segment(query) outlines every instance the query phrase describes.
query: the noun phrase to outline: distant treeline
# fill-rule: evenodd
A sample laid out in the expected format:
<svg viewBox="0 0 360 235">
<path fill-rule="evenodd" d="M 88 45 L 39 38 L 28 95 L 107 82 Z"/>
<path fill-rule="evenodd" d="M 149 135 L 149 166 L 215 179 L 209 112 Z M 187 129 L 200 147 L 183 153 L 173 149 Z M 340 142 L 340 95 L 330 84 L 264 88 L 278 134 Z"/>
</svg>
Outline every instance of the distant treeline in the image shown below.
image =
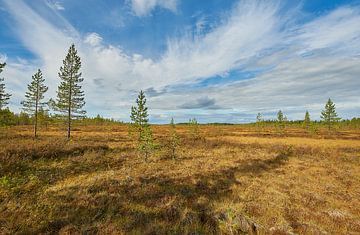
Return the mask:
<svg viewBox="0 0 360 235">
<path fill-rule="evenodd" d="M 72 44 L 69 49 L 58 74 L 60 79 L 57 91 L 56 98 L 52 98 L 47 101 L 44 95 L 48 89 L 45 79 L 40 68 L 36 71 L 27 87 L 22 103 L 22 111 L 18 115 L 7 108 L 11 95 L 5 88 L 4 78 L 0 78 L 0 126 L 29 125 L 34 125 L 34 137 L 37 137 L 37 126 L 62 125 L 66 124 L 67 132 L 67 138 L 70 139 L 71 135 L 72 124 L 83 125 L 99 125 L 120 124 L 123 122 L 117 120 L 104 118 L 99 115 L 93 118 L 86 116 L 86 110 L 83 108 L 85 104 L 85 95 L 81 85 L 84 79 L 81 72 L 81 59 L 78 54 L 74 44 Z M 265 127 L 276 127 L 279 133 L 284 133 L 287 126 L 301 126 L 310 132 L 316 132 L 318 127 L 326 126 L 330 130 L 341 127 L 360 128 L 360 118 L 354 118 L 350 120 L 345 120 L 338 116 L 334 102 L 329 98 L 320 114 L 321 121 L 312 120 L 308 111 L 306 111 L 303 120 L 288 120 L 285 114 L 279 109 L 275 120 L 268 120 L 264 119 L 262 114 L 258 113 L 256 117 L 256 122 L 243 125 L 254 125 L 259 132 Z M 131 107 L 131 123 L 137 131 L 139 140 L 143 140 L 148 143 L 147 148 L 151 145 L 152 136 L 148 121 L 145 93 L 141 90 L 136 101 L 137 106 Z M 198 128 L 198 121 L 193 117 L 188 123 L 177 123 L 189 125 L 195 134 Z M 208 123 L 208 125 L 235 125 L 231 123 Z M 0 73 L 5 69 L 6 63 L 0 63 Z M 175 126 L 175 120 L 171 119 L 171 126 Z"/>
<path fill-rule="evenodd" d="M 33 125 L 34 120 L 30 115 L 24 112 L 16 113 L 13 112 L 7 108 L 0 111 L 0 126 L 30 125 Z M 95 117 L 84 117 L 80 119 L 74 121 L 74 123 L 80 125 L 102 125 L 121 124 L 125 124 L 125 122 L 117 120 L 113 118 L 105 118 L 99 115 Z M 51 125 L 62 124 L 64 120 L 63 116 L 51 114 L 47 111 L 39 110 L 38 119 L 40 126 L 47 126 Z M 360 118 L 354 118 L 350 119 L 343 119 L 336 123 L 340 126 L 348 126 L 353 127 L 360 128 Z M 287 120 L 286 123 L 287 125 L 296 126 L 301 126 L 304 124 L 304 120 Z M 269 126 L 278 124 L 278 120 L 274 119 L 275 120 L 263 120 L 262 123 Z M 203 123 L 206 125 L 238 125 L 233 123 L 227 123 L 215 122 L 213 123 Z M 314 120 L 310 122 L 313 124 L 323 125 L 324 121 Z M 190 122 L 181 122 L 175 124 L 179 125 L 190 125 Z M 256 121 L 251 123 L 245 123 L 240 125 L 257 125 Z"/>
<path fill-rule="evenodd" d="M 7 109 L 0 110 L 0 126 L 4 126 L 27 125 L 33 125 L 34 121 L 33 117 L 26 113 L 25 112 L 15 113 L 6 108 Z M 104 125 L 119 124 L 123 124 L 123 122 L 112 118 L 105 118 L 98 115 L 95 117 L 84 117 L 80 119 L 73 120 L 74 123 L 80 125 Z M 46 111 L 40 110 L 38 113 L 38 121 L 40 126 L 45 127 L 52 125 L 63 124 L 64 120 L 63 116 L 57 115 L 52 115 Z"/>
</svg>

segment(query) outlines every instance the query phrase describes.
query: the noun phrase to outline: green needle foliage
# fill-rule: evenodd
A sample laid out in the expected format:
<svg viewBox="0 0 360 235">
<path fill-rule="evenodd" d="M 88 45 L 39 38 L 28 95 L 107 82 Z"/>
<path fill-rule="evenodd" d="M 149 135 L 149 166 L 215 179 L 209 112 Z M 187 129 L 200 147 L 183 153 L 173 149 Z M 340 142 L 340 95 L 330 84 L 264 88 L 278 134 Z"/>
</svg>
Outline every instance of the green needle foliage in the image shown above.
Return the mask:
<svg viewBox="0 0 360 235">
<path fill-rule="evenodd" d="M 5 78 L 0 78 L 0 111 L 8 105 L 8 100 L 10 99 L 11 95 L 11 94 L 5 92 L 5 84 L 3 83 L 4 79 Z M 0 63 L 0 73 L 1 73 L 6 65 L 6 63 Z"/>
<path fill-rule="evenodd" d="M 32 80 L 31 82 L 28 86 L 28 90 L 25 95 L 25 100 L 21 102 L 22 103 L 24 112 L 28 114 L 33 117 L 34 121 L 34 136 L 37 137 L 38 120 L 38 116 L 39 110 L 44 110 L 45 105 L 47 105 L 47 102 L 41 102 L 44 98 L 44 94 L 48 89 L 48 87 L 44 85 L 45 80 L 43 77 L 41 70 L 40 69 L 32 76 Z"/>
<path fill-rule="evenodd" d="M 308 111 L 306 111 L 304 119 L 304 123 L 303 124 L 306 129 L 309 130 L 311 123 L 310 115 Z"/>
<path fill-rule="evenodd" d="M 145 93 L 141 90 L 136 100 L 137 106 L 132 106 L 131 110 L 131 114 L 130 116 L 132 123 L 133 121 L 132 125 L 138 134 L 138 148 L 140 152 L 144 153 L 145 162 L 146 161 L 147 161 L 150 154 L 154 151 L 155 147 L 155 146 L 151 129 L 148 123 L 148 115 L 147 111 Z"/>
<path fill-rule="evenodd" d="M 63 66 L 60 67 L 59 78 L 60 76 L 61 82 L 59 86 L 58 85 L 57 97 L 56 101 L 51 102 L 53 107 L 55 111 L 61 112 L 63 116 L 67 117 L 67 138 L 70 139 L 71 135 L 71 128 L 72 120 L 78 118 L 84 118 L 86 111 L 82 109 L 85 104 L 84 97 L 84 93 L 81 88 L 81 82 L 83 81 L 82 74 L 80 71 L 81 65 L 81 58 L 77 55 L 77 51 L 74 44 L 72 44 L 68 51 L 68 53 L 63 61 Z"/>
<path fill-rule="evenodd" d="M 283 134 L 284 133 L 285 125 L 285 124 L 287 120 L 286 115 L 285 117 L 283 113 L 280 109 L 277 114 L 277 121 L 280 134 Z"/>
<path fill-rule="evenodd" d="M 132 122 L 133 122 L 133 126 L 138 133 L 138 139 L 140 140 L 143 129 L 148 126 L 148 115 L 147 111 L 148 109 L 146 106 L 146 102 L 145 93 L 141 90 L 136 100 L 137 106 L 132 106 L 131 109 L 131 113 L 130 117 Z"/>
<path fill-rule="evenodd" d="M 147 127 L 143 128 L 141 133 L 140 134 L 140 139 L 138 147 L 140 152 L 144 154 L 144 158 L 145 162 L 147 162 L 149 157 L 153 152 L 154 151 L 156 146 L 153 139 L 153 135 L 150 126 L 145 126 Z"/>
<path fill-rule="evenodd" d="M 194 117 L 193 119 L 189 119 L 189 129 L 190 135 L 192 139 L 196 140 L 200 139 L 199 128 L 199 126 L 197 121 Z"/>
<path fill-rule="evenodd" d="M 263 118 L 261 113 L 258 113 L 256 119 L 256 123 L 257 131 L 259 134 L 262 130 L 264 122 Z"/>
<path fill-rule="evenodd" d="M 169 141 L 169 146 L 170 154 L 173 160 L 177 159 L 176 158 L 176 150 L 180 144 L 180 139 L 176 131 L 176 127 L 174 121 L 174 120 L 172 117 L 170 124 Z"/>
<path fill-rule="evenodd" d="M 327 126 L 329 130 L 331 129 L 334 123 L 338 122 L 341 118 L 339 118 L 336 112 L 335 104 L 334 104 L 330 98 L 329 98 L 325 106 L 325 109 L 321 112 L 321 116 L 320 116 L 322 120 Z"/>
</svg>

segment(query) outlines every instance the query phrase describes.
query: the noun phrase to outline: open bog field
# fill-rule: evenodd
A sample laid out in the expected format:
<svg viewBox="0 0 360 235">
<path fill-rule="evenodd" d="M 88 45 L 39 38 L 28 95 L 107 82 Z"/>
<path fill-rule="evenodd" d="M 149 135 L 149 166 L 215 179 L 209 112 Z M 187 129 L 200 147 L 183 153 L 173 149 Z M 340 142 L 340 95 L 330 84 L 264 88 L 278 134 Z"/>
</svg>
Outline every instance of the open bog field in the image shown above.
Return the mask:
<svg viewBox="0 0 360 235">
<path fill-rule="evenodd" d="M 349 130 L 339 131 L 329 136 L 325 131 L 310 135 L 300 128 L 287 129 L 283 136 L 271 128 L 258 131 L 253 127 L 242 125 L 200 125 L 201 139 L 191 139 L 186 125 L 177 125 L 176 128 L 181 138 L 176 160 L 170 159 L 166 146 L 169 126 L 152 126 L 158 147 L 147 163 L 137 151 L 136 143 L 130 135 L 126 125 L 104 126 L 84 126 L 75 128 L 71 142 L 64 140 L 65 132 L 54 127 L 41 130 L 39 139 L 33 140 L 31 126 L 21 126 L 1 130 L 0 154 L 0 234 L 32 234 L 37 233 L 86 234 L 289 234 L 360 234 L 360 130 Z"/>
</svg>

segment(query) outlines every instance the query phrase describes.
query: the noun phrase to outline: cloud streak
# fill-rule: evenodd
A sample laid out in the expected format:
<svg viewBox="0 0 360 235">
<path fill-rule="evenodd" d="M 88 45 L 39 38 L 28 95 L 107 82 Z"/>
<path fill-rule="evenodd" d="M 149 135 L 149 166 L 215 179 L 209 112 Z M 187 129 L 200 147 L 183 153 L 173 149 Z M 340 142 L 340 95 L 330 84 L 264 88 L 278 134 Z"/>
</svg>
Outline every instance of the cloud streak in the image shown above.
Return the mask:
<svg viewBox="0 0 360 235">
<path fill-rule="evenodd" d="M 84 88 L 87 95 L 87 108 L 91 115 L 106 109 L 106 115 L 128 120 L 128 111 L 139 89 L 145 90 L 149 95 L 149 103 L 153 109 L 153 113 L 157 118 L 171 116 L 169 110 L 180 117 L 200 115 L 210 121 L 216 121 L 227 114 L 232 115 L 231 121 L 249 120 L 240 118 L 236 113 L 240 113 L 246 118 L 260 111 L 270 113 L 284 108 L 290 118 L 302 118 L 302 110 L 308 109 L 313 112 L 319 112 L 327 98 L 331 96 L 337 102 L 339 109 L 350 115 L 360 110 L 358 93 L 360 68 L 360 11 L 358 6 L 345 6 L 301 24 L 295 24 L 298 12 L 287 9 L 277 1 L 240 1 L 215 24 L 205 30 L 184 31 L 180 37 L 169 38 L 165 52 L 159 59 L 147 58 L 139 54 L 128 54 L 118 45 L 106 44 L 99 33 L 92 32 L 82 35 L 66 19 L 60 27 L 49 22 L 22 0 L 5 1 L 7 9 L 16 23 L 16 32 L 26 47 L 38 57 L 28 65 L 9 58 L 9 70 L 4 72 L 4 76 L 14 77 L 9 87 L 16 91 L 13 106 L 20 100 L 24 89 L 19 86 L 28 81 L 36 67 L 43 68 L 45 76 L 52 85 L 49 91 L 49 96 L 54 96 L 57 82 L 57 73 L 67 49 L 72 42 L 76 44 L 83 62 Z M 147 1 L 133 0 L 131 4 L 136 16 L 147 16 L 156 7 L 162 7 L 176 12 L 178 1 Z M 196 86 L 204 80 L 215 77 L 229 77 L 232 71 L 259 71 L 255 77 L 247 80 L 234 79 L 224 84 Z M 167 116 L 161 115 L 167 111 Z"/>
<path fill-rule="evenodd" d="M 136 15 L 141 17 L 146 16 L 148 16 L 156 7 L 160 7 L 171 11 L 176 12 L 178 3 L 178 0 L 131 0 L 131 5 L 132 9 L 135 14 Z"/>
</svg>

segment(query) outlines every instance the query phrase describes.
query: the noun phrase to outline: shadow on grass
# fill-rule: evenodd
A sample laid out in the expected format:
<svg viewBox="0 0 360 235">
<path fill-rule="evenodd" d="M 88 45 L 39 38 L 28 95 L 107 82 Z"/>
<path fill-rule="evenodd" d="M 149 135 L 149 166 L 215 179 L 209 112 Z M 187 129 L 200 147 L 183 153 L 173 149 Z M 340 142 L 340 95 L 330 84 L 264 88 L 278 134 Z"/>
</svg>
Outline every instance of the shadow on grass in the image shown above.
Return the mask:
<svg viewBox="0 0 360 235">
<path fill-rule="evenodd" d="M 281 154 L 272 159 L 262 160 L 250 160 L 241 162 L 236 166 L 216 172 L 211 172 L 207 174 L 198 174 L 191 177 L 178 178 L 174 179 L 166 176 L 146 177 L 140 177 L 136 179 L 116 180 L 112 179 L 102 180 L 90 186 L 77 186 L 49 193 L 45 196 L 46 200 L 39 202 L 41 210 L 37 212 L 42 220 L 42 225 L 24 232 L 33 233 L 55 233 L 67 226 L 78 232 L 84 233 L 98 233 L 100 224 L 111 224 L 117 232 L 148 234 L 187 234 L 191 233 L 204 234 L 219 234 L 217 217 L 212 207 L 212 203 L 227 198 L 231 192 L 231 186 L 238 183 L 235 174 L 250 174 L 258 176 L 267 171 L 271 171 L 284 165 L 288 159 L 288 155 Z"/>
</svg>

